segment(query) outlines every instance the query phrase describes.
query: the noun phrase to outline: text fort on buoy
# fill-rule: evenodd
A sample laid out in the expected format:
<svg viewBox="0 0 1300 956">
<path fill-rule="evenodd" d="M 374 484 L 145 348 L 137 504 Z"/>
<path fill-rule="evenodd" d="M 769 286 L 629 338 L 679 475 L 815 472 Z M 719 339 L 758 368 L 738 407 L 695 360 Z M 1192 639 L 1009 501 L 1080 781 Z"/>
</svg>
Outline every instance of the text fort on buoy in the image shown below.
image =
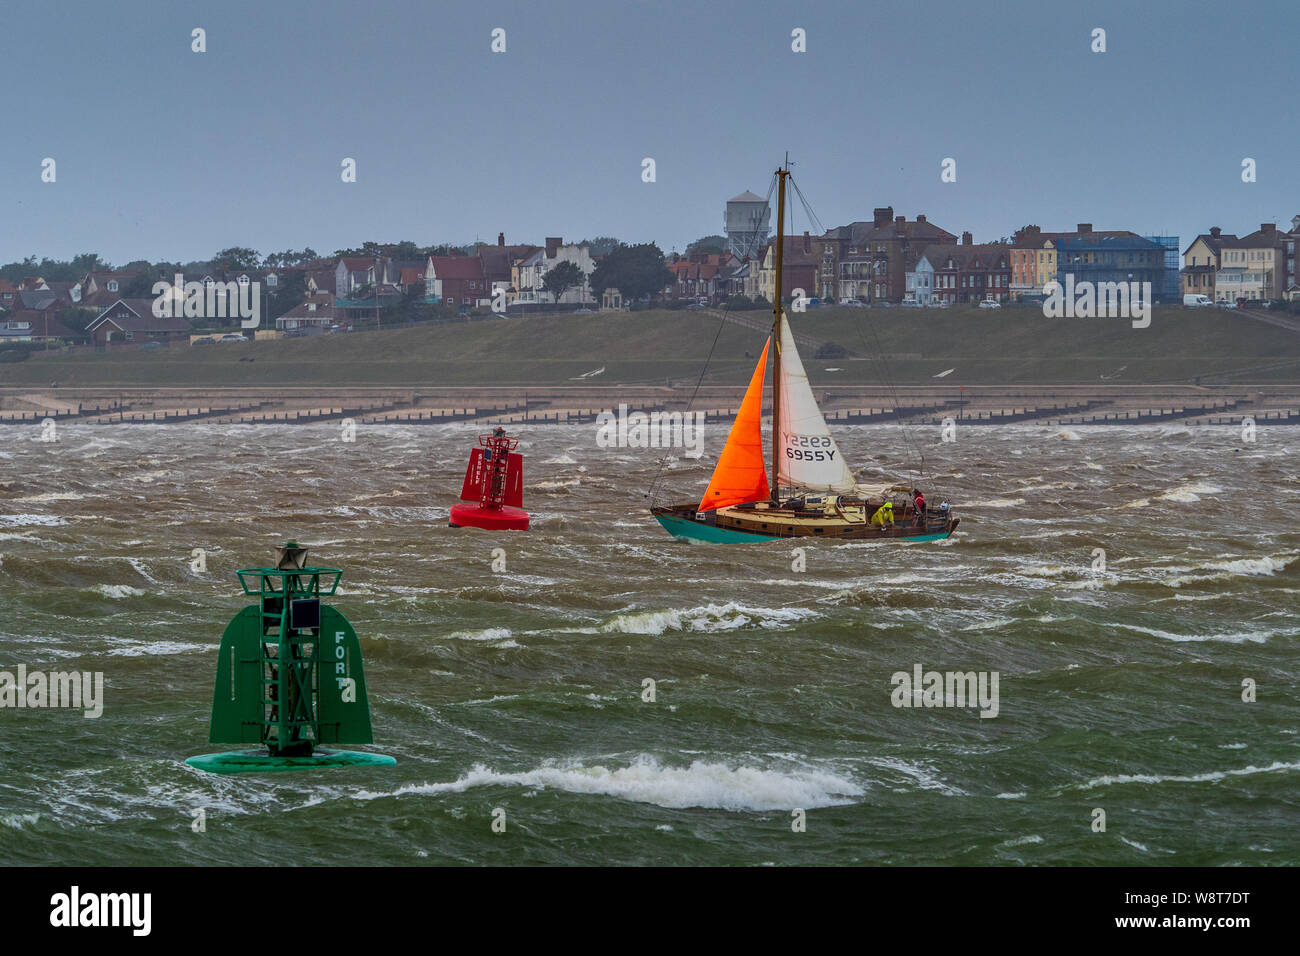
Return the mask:
<svg viewBox="0 0 1300 956">
<path fill-rule="evenodd" d="M 474 527 L 491 530 L 528 530 L 530 517 L 522 508 L 523 476 L 523 457 L 513 451 L 520 440 L 506 436 L 504 428 L 498 426 L 492 433 L 478 436 L 479 447 L 472 449 L 460 496 L 461 502 L 451 507 L 449 521 L 450 527 Z"/>
<path fill-rule="evenodd" d="M 342 573 L 340 569 L 306 566 L 308 549 L 291 541 L 278 550 L 276 567 L 237 570 L 244 593 L 258 596 L 258 603 L 245 607 L 229 623 L 221 640 L 210 723 L 209 743 L 259 744 L 265 749 L 206 754 L 186 759 L 187 765 L 218 774 L 297 770 L 324 767 L 396 764 L 394 758 L 379 753 L 324 749 L 324 744 L 368 744 L 373 742 L 365 679 L 359 643 L 353 627 L 337 609 L 320 601 L 336 592 Z"/>
</svg>

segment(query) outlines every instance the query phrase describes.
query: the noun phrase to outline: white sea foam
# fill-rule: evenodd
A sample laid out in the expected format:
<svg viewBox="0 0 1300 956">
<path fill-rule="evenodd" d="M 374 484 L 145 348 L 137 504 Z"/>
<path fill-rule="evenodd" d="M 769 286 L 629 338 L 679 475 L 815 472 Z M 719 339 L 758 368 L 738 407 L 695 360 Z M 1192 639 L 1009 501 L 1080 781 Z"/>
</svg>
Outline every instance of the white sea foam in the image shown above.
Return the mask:
<svg viewBox="0 0 1300 956">
<path fill-rule="evenodd" d="M 669 631 L 688 631 L 712 633 L 730 631 L 752 626 L 767 628 L 777 628 L 819 615 L 811 609 L 797 607 L 777 608 L 755 607 L 729 602 L 724 605 L 711 604 L 684 610 L 671 609 L 628 612 L 617 615 L 599 627 L 600 632 L 659 635 Z"/>
<path fill-rule="evenodd" d="M 1262 644 L 1272 637 L 1281 635 L 1288 636 L 1297 633 L 1296 628 L 1266 631 L 1213 633 L 1205 634 L 1180 634 L 1159 629 L 1124 623 L 1117 623 L 1112 626 L 1178 643 L 1217 642 L 1240 644 L 1249 642 Z"/>
<path fill-rule="evenodd" d="M 0 514 L 0 526 L 11 527 L 18 527 L 31 525 L 51 527 L 64 525 L 68 522 L 57 516 L 51 515 L 29 514 Z"/>
<path fill-rule="evenodd" d="M 1197 569 L 1213 573 L 1203 574 L 1179 575 L 1164 579 L 1161 583 L 1176 588 L 1186 584 L 1204 581 L 1227 580 L 1235 577 L 1270 576 L 1283 570 L 1297 558 L 1297 552 L 1291 552 L 1280 555 L 1255 558 L 1237 558 L 1205 563 Z"/>
<path fill-rule="evenodd" d="M 1217 782 L 1231 777 L 1244 776 L 1293 770 L 1300 770 L 1300 762 L 1287 763 L 1275 762 L 1266 767 L 1249 766 L 1242 768 L 1219 771 L 1212 771 L 1191 775 L 1160 775 L 1146 774 L 1124 775 L 1105 775 L 1091 780 L 1074 788 L 1085 790 L 1099 787 L 1134 783 L 1154 784 L 1171 783 L 1192 783 Z"/>
<path fill-rule="evenodd" d="M 447 635 L 448 639 L 489 642 L 495 647 L 520 647 L 518 643 L 512 639 L 512 631 L 507 628 L 493 627 L 475 631 L 458 631 Z"/>
<path fill-rule="evenodd" d="M 674 809 L 699 808 L 744 811 L 789 810 L 796 807 L 808 809 L 851 804 L 865 792 L 859 784 L 839 774 L 820 770 L 786 771 L 698 760 L 685 767 L 664 766 L 652 756 L 641 755 L 626 767 L 611 768 L 601 764 L 586 766 L 580 762 L 548 763 L 536 769 L 517 773 L 500 773 L 479 764 L 455 782 L 408 785 L 389 793 L 358 793 L 362 800 L 406 794 L 457 793 L 484 786 L 514 786 L 607 796 Z"/>
<path fill-rule="evenodd" d="M 1028 835 L 1003 841 L 998 845 L 1002 847 L 1012 847 L 1025 845 L 1040 844 L 1044 842 L 1043 838 L 1039 835 Z"/>
<path fill-rule="evenodd" d="M 128 585 L 108 584 L 98 584 L 89 589 L 111 599 L 118 599 L 141 596 L 146 593 L 142 590 Z"/>
<path fill-rule="evenodd" d="M 210 645 L 172 641 L 128 642 L 116 642 L 122 645 L 107 652 L 109 656 L 139 657 L 146 656 L 168 656 L 196 652 L 203 652 L 220 647 L 214 643 Z"/>
<path fill-rule="evenodd" d="M 1157 496 L 1157 500 L 1171 501 L 1181 503 L 1191 503 L 1200 501 L 1202 495 L 1215 495 L 1221 493 L 1223 489 L 1216 486 L 1196 483 L 1190 483 L 1171 489 Z"/>
<path fill-rule="evenodd" d="M 0 814 L 0 825 L 19 830 L 23 829 L 27 826 L 36 824 L 40 817 L 40 813 L 10 813 L 8 814 Z"/>
</svg>

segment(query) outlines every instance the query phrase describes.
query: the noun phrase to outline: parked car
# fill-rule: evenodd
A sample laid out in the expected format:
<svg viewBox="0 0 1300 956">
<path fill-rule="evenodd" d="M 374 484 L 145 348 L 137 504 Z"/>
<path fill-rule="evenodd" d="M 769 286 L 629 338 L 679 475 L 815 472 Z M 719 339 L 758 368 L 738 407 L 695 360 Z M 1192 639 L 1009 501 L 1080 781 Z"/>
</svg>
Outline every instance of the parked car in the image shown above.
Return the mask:
<svg viewBox="0 0 1300 956">
<path fill-rule="evenodd" d="M 162 343 L 155 341 L 149 341 L 139 346 L 139 351 L 156 351 L 162 348 Z"/>
<path fill-rule="evenodd" d="M 1239 308 L 1236 301 L 1224 299 L 1219 301 L 1217 304 L 1218 308 L 1233 309 Z"/>
<path fill-rule="evenodd" d="M 194 340 L 191 344 L 193 346 L 210 346 L 215 344 L 215 340 L 210 337 L 203 337 Z"/>
<path fill-rule="evenodd" d="M 979 302 L 979 308 L 984 309 L 1001 309 L 1001 303 L 992 299 L 984 299 Z"/>
<path fill-rule="evenodd" d="M 221 337 L 220 342 L 224 343 L 243 342 L 250 341 L 247 337 L 238 333 L 228 333 Z"/>
<path fill-rule="evenodd" d="M 574 314 L 593 314 L 593 310 L 589 308 L 583 307 L 575 310 Z"/>
</svg>

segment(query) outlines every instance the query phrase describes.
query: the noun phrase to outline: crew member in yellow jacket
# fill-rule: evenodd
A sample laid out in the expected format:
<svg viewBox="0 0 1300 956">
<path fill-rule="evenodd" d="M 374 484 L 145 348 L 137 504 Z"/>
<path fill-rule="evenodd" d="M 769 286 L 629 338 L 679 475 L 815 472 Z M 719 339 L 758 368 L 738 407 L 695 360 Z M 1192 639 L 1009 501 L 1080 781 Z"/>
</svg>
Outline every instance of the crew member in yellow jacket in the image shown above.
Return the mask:
<svg viewBox="0 0 1300 956">
<path fill-rule="evenodd" d="M 892 502 L 886 501 L 873 515 L 871 519 L 871 525 L 883 527 L 892 526 L 894 522 Z"/>
</svg>

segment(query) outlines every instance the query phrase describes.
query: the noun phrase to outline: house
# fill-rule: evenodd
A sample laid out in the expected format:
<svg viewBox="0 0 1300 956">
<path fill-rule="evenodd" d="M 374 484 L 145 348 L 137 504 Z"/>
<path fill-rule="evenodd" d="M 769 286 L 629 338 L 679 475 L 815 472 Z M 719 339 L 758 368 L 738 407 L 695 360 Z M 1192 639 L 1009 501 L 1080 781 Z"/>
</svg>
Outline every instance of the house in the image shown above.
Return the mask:
<svg viewBox="0 0 1300 956">
<path fill-rule="evenodd" d="M 928 306 L 935 302 L 935 273 L 934 268 L 924 252 L 917 262 L 913 270 L 907 273 L 904 299 L 904 303 Z M 931 247 L 931 249 L 937 249 L 942 247 Z"/>
<path fill-rule="evenodd" d="M 0 310 L 11 310 L 15 308 L 18 300 L 18 287 L 8 280 L 0 278 Z"/>
<path fill-rule="evenodd" d="M 332 295 L 337 294 L 337 263 L 324 260 L 317 260 L 302 267 L 306 288 L 309 293 L 328 292 Z"/>
<path fill-rule="evenodd" d="M 711 302 L 716 302 L 729 295 L 730 283 L 726 280 L 740 265 L 740 261 L 730 253 L 692 253 L 684 257 L 674 253 L 667 267 L 676 279 L 668 293 L 670 297 L 680 299 L 693 299 L 706 298 Z"/>
<path fill-rule="evenodd" d="M 1095 286 L 1104 283 L 1150 283 L 1152 299 L 1164 298 L 1166 272 L 1165 249 L 1160 244 L 1132 233 L 1108 234 L 1092 232 L 1090 224 L 1082 224 L 1077 235 L 1056 240 L 1057 281 L 1064 284 L 1072 274 L 1076 287 L 1080 282 L 1089 282 Z"/>
<path fill-rule="evenodd" d="M 587 280 L 597 264 L 587 243 L 565 244 L 562 237 L 547 237 L 545 246 L 534 252 L 528 252 L 528 247 L 521 249 L 525 254 L 519 257 L 511 269 L 511 286 L 515 289 L 511 302 L 521 304 L 554 303 L 556 297 L 544 289 L 546 274 L 563 262 L 571 262 L 584 277 L 584 282 L 564 291 L 558 301 L 562 303 L 594 304 L 594 298 Z"/>
<path fill-rule="evenodd" d="M 1300 239 L 1300 215 L 1296 215 L 1291 221 L 1292 229 L 1286 235 L 1286 265 L 1285 296 L 1293 301 L 1300 299 L 1300 265 L 1297 261 L 1297 243 Z"/>
<path fill-rule="evenodd" d="M 1180 273 L 1180 294 L 1202 294 L 1217 302 L 1216 282 L 1223 240 L 1237 240 L 1236 234 L 1223 234 L 1219 226 L 1213 226 L 1208 233 L 1198 235 L 1183 253 L 1184 266 Z"/>
<path fill-rule="evenodd" d="M 426 272 L 424 263 L 419 262 L 415 263 L 395 263 L 398 275 L 397 284 L 404 294 L 414 289 L 423 294 L 425 287 Z"/>
<path fill-rule="evenodd" d="M 40 312 L 29 310 L 16 310 L 0 318 L 0 342 L 18 341 L 23 342 L 39 342 L 75 339 L 80 337 L 77 333 L 63 325 L 56 316 L 48 312 Z"/>
<path fill-rule="evenodd" d="M 476 305 L 488 297 L 488 288 L 482 260 L 477 256 L 429 256 L 425 268 L 426 296 L 437 302 L 442 302 L 457 308 Z"/>
<path fill-rule="evenodd" d="M 585 304 L 595 302 L 587 280 L 595 267 L 595 261 L 590 252 L 588 243 L 564 244 L 562 237 L 546 237 L 544 253 L 545 273 L 564 262 L 569 262 L 576 266 L 583 277 L 583 283 L 569 288 L 562 293 L 557 302 Z M 554 301 L 554 297 L 547 293 L 548 300 Z M 546 276 L 543 272 L 543 283 Z M 537 286 L 539 292 L 542 286 Z"/>
<path fill-rule="evenodd" d="M 835 298 L 842 302 L 854 299 L 900 302 L 906 294 L 906 274 L 913 271 L 921 254 L 929 245 L 957 243 L 955 235 L 929 222 L 925 214 L 919 214 L 911 223 L 902 216 L 894 216 L 893 207 L 876 207 L 871 222 L 859 221 L 827 231 L 819 240 L 816 288 L 823 298 Z"/>
<path fill-rule="evenodd" d="M 515 283 L 515 270 L 520 262 L 531 257 L 543 247 L 527 244 L 507 245 L 504 233 L 499 233 L 495 245 L 479 244 L 476 253 L 482 261 L 485 280 L 491 296 L 499 290 L 505 290 L 508 297 L 519 288 Z"/>
<path fill-rule="evenodd" d="M 158 318 L 153 315 L 153 299 L 119 299 L 88 324 L 86 332 L 98 346 L 114 343 L 180 339 L 187 337 L 192 328 L 184 318 Z"/>
<path fill-rule="evenodd" d="M 1064 240 L 1115 238 L 1141 238 L 1134 232 L 1123 230 L 1094 230 L 1091 223 L 1079 223 L 1073 232 L 1044 232 L 1038 225 L 1027 225 L 1016 231 L 1011 242 L 1011 273 L 1010 298 L 1017 301 L 1027 295 L 1044 295 L 1045 284 L 1058 280 L 1058 244 Z M 1163 271 L 1159 281 L 1153 283 L 1153 290 L 1164 290 Z"/>
<path fill-rule="evenodd" d="M 320 328 L 327 329 L 334 325 L 338 318 L 333 295 L 326 292 L 313 294 L 281 316 L 276 319 L 276 328 L 280 331 L 303 328 Z"/>
<path fill-rule="evenodd" d="M 814 252 L 812 241 L 808 231 L 801 236 L 785 236 L 782 250 L 782 298 L 791 298 L 800 288 L 806 298 L 814 298 L 817 290 L 816 281 L 820 252 Z M 775 263 L 776 243 L 775 239 L 763 250 L 757 286 L 759 294 L 769 301 L 774 301 L 775 291 Z"/>
<path fill-rule="evenodd" d="M 1287 235 L 1278 230 L 1276 223 L 1263 223 L 1259 230 L 1243 237 L 1221 240 L 1219 268 L 1215 278 L 1216 301 L 1267 301 L 1283 298 L 1286 288 L 1286 273 Z"/>
<path fill-rule="evenodd" d="M 373 286 L 376 282 L 378 258 L 340 257 L 335 268 L 335 294 L 340 298 L 349 298 L 354 291 Z"/>
<path fill-rule="evenodd" d="M 81 280 L 73 285 L 70 295 L 72 302 L 80 307 L 102 309 L 112 305 L 121 297 L 127 284 L 140 274 L 132 272 L 99 270 L 88 272 Z"/>
<path fill-rule="evenodd" d="M 963 232 L 960 245 L 936 244 L 924 250 L 912 272 L 913 300 L 928 304 L 931 299 L 953 303 L 973 303 L 988 299 L 997 301 L 1009 296 L 1011 277 L 1011 245 L 1006 243 L 974 244 L 971 232 Z M 922 288 L 922 281 L 929 288 Z M 928 298 L 922 299 L 923 292 Z"/>
</svg>

